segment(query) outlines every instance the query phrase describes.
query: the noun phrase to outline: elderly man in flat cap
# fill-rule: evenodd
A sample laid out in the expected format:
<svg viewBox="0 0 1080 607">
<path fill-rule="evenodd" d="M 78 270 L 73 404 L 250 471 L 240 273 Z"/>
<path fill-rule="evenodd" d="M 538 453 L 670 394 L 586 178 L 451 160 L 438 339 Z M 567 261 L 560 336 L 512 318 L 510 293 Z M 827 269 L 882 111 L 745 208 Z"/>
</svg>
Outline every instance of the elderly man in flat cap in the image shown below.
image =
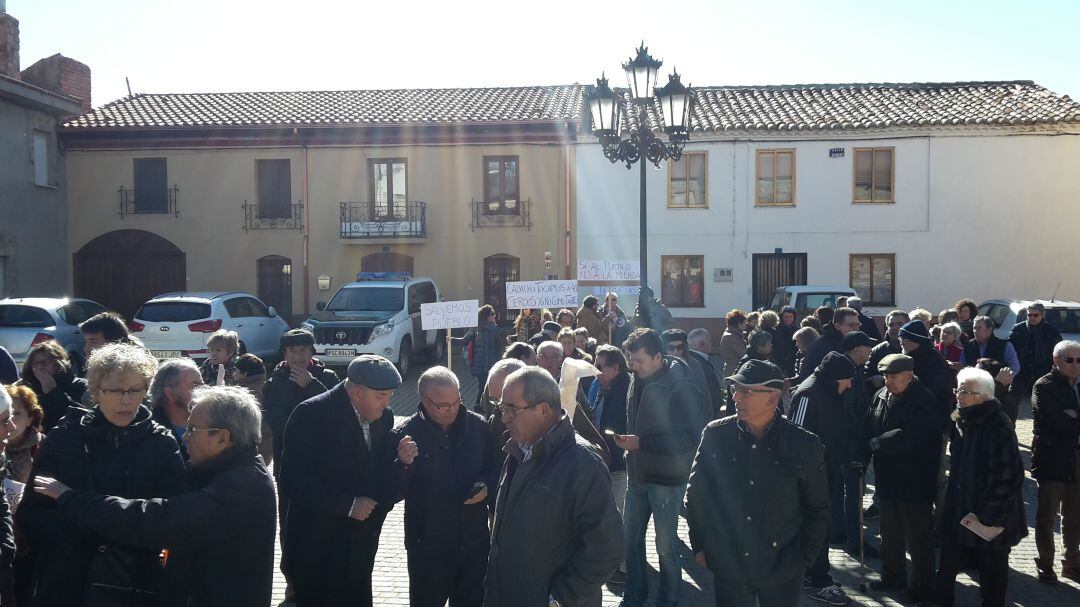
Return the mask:
<svg viewBox="0 0 1080 607">
<path fill-rule="evenodd" d="M 932 533 L 932 505 L 936 495 L 941 442 L 940 406 L 935 396 L 913 372 L 914 359 L 904 354 L 890 354 L 878 362 L 878 369 L 884 377 L 885 386 L 874 395 L 870 411 L 864 420 L 862 435 L 853 466 L 861 473 L 872 458 L 875 468 L 876 489 L 880 504 L 881 557 L 883 565 L 881 580 L 870 584 L 872 590 L 886 591 L 907 589 L 901 599 L 913 603 L 929 600 L 932 596 L 934 561 Z M 912 562 L 910 581 L 906 573 L 905 551 L 910 553 Z"/>
<path fill-rule="evenodd" d="M 297 607 L 372 607 L 371 577 L 381 529 L 390 504 L 383 501 L 379 466 L 388 460 L 385 452 L 397 449 L 387 440 L 395 420 L 388 406 L 394 390 L 400 386 L 401 376 L 390 361 L 378 355 L 360 355 L 348 365 L 347 379 L 326 392 L 301 403 L 292 413 L 285 429 L 280 478 L 282 487 L 289 498 L 284 534 L 282 566 L 292 583 Z"/>
<path fill-rule="evenodd" d="M 770 362 L 755 359 L 747 361 L 734 376 L 726 378 L 733 390 L 737 415 L 710 422 L 704 430 L 692 468 L 686 496 L 689 537 L 695 560 L 713 572 L 717 606 L 741 606 L 784 607 L 799 604 L 804 573 L 825 545 L 829 514 L 828 484 L 825 466 L 825 449 L 819 438 L 783 417 L 778 409 L 785 386 L 784 371 Z"/>
</svg>

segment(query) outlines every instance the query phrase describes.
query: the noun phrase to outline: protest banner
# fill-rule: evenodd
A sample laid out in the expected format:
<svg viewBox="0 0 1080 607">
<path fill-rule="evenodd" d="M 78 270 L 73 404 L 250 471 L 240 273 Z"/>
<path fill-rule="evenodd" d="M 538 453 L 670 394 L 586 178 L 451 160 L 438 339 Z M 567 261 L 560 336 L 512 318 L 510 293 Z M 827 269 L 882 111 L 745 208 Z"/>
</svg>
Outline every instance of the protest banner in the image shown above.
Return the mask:
<svg viewBox="0 0 1080 607">
<path fill-rule="evenodd" d="M 421 304 L 421 326 L 423 330 L 435 330 L 446 329 L 446 341 L 447 367 L 451 369 L 451 356 L 452 346 L 450 329 L 457 328 L 471 328 L 477 326 L 479 304 L 477 300 L 461 300 Z"/>
<path fill-rule="evenodd" d="M 567 308 L 574 309 L 578 307 L 578 284 L 576 280 L 555 280 L 553 281 L 529 281 L 509 282 L 505 284 L 506 291 L 507 309 L 516 310 L 528 308 Z"/>
</svg>

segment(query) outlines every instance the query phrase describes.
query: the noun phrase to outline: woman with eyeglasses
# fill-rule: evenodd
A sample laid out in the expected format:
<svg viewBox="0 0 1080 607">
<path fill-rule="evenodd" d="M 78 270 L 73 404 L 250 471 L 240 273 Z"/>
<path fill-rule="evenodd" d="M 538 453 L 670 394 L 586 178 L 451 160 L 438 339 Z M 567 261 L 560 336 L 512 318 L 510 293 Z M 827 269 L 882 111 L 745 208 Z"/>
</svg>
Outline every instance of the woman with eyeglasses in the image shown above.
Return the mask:
<svg viewBox="0 0 1080 607">
<path fill-rule="evenodd" d="M 140 499 L 168 497 L 184 492 L 183 465 L 178 446 L 170 431 L 153 421 L 143 401 L 157 368 L 157 361 L 144 348 L 125 344 L 109 344 L 94 350 L 87 365 L 87 382 L 93 405 L 90 409 L 73 408 L 48 435 L 36 455 L 29 480 L 46 475 L 75 490 Z M 159 605 L 163 571 L 160 549 L 128 548 L 78 529 L 61 517 L 55 501 L 27 491 L 16 515 L 16 523 L 38 550 L 34 578 L 36 605 L 43 607 L 64 607 L 118 605 Z"/>
</svg>

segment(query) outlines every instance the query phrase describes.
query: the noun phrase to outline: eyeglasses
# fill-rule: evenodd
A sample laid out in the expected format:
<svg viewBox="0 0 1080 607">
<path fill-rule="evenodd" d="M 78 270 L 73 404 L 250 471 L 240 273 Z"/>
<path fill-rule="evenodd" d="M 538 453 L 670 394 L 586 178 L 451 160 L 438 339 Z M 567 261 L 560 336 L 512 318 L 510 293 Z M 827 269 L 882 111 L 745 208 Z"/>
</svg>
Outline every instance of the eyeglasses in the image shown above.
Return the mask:
<svg viewBox="0 0 1080 607">
<path fill-rule="evenodd" d="M 128 396 L 135 396 L 140 398 L 147 393 L 148 388 L 127 389 L 111 388 L 101 388 L 99 392 L 113 396 L 121 397 Z"/>
<path fill-rule="evenodd" d="M 669 351 L 674 351 L 681 352 L 685 350 L 685 346 L 680 344 L 672 344 L 668 346 Z"/>
<path fill-rule="evenodd" d="M 953 390 L 954 394 L 959 395 L 957 396 L 964 395 L 968 395 L 979 394 L 976 392 L 961 388 L 957 388 Z"/>
<path fill-rule="evenodd" d="M 190 433 L 193 434 L 199 432 L 213 432 L 223 430 L 222 428 L 212 428 L 214 427 L 201 428 L 195 427 L 190 425 L 186 427 L 186 433 Z"/>
<path fill-rule="evenodd" d="M 734 385 L 733 384 L 732 389 L 733 393 L 742 395 L 747 396 L 757 393 L 771 393 L 776 392 L 776 390 L 766 389 L 757 389 Z"/>
<path fill-rule="evenodd" d="M 440 403 L 433 400 L 425 396 L 421 396 L 421 398 L 439 410 L 449 409 L 462 405 L 462 399 L 459 398 L 458 400 L 448 403 Z"/>
<path fill-rule="evenodd" d="M 516 418 L 516 415 L 523 411 L 536 407 L 539 403 L 519 408 L 506 403 L 501 402 L 496 404 L 496 407 L 502 414 L 510 416 L 512 418 Z"/>
</svg>

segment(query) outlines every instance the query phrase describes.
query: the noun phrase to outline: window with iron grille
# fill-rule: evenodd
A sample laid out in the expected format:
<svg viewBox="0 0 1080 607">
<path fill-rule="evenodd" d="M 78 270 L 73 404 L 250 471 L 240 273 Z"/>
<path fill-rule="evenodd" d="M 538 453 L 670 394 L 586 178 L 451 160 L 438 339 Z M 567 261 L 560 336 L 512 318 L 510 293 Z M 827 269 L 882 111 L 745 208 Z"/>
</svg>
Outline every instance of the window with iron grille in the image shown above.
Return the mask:
<svg viewBox="0 0 1080 607">
<path fill-rule="evenodd" d="M 489 214 L 510 214 L 515 215 L 520 213 L 520 208 L 518 160 L 518 156 L 484 156 L 484 213 Z"/>
<path fill-rule="evenodd" d="M 133 162 L 134 180 L 134 213 L 169 213 L 169 196 L 167 178 L 167 158 L 134 158 Z"/>
</svg>

